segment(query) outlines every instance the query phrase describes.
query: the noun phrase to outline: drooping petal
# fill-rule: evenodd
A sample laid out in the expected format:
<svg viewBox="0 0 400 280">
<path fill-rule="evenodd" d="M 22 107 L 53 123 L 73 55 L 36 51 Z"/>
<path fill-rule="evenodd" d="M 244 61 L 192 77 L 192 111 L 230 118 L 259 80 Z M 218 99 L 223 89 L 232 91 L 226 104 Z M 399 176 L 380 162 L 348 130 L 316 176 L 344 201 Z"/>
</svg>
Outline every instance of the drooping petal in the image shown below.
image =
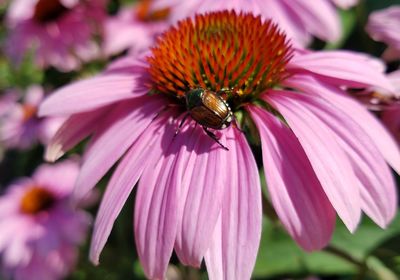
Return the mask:
<svg viewBox="0 0 400 280">
<path fill-rule="evenodd" d="M 60 158 L 67 151 L 72 148 L 77 144 L 87 137 L 93 132 L 100 121 L 102 116 L 109 108 L 106 107 L 93 111 L 82 113 L 77 114 L 70 117 L 64 122 L 50 141 L 46 149 L 45 157 L 47 161 L 53 162 Z"/>
<path fill-rule="evenodd" d="M 197 140 L 192 151 L 186 151 L 193 154 L 188 160 L 187 166 L 184 172 L 179 175 L 183 180 L 177 182 L 180 191 L 179 204 L 178 208 L 182 207 L 183 216 L 180 222 L 178 229 L 175 247 L 178 256 L 183 263 L 199 267 L 204 256 L 210 244 L 215 225 L 221 210 L 221 204 L 226 184 L 227 169 L 225 157 L 228 152 L 222 148 L 212 139 L 203 132 L 201 128 L 197 127 L 192 141 Z"/>
<path fill-rule="evenodd" d="M 292 236 L 304 249 L 309 251 L 319 249 L 327 245 L 333 232 L 335 223 L 335 212 L 319 182 L 309 161 L 301 145 L 293 132 L 274 116 L 267 112 L 257 107 L 248 107 L 254 121 L 257 125 L 261 140 L 263 157 L 263 161 L 267 184 L 271 199 L 275 209 L 282 222 Z"/>
<path fill-rule="evenodd" d="M 386 160 L 397 173 L 400 174 L 400 149 L 393 137 L 379 121 L 358 102 L 350 98 L 342 91 L 336 88 L 321 83 L 317 80 L 303 75 L 296 75 L 285 81 L 285 84 L 302 90 L 310 94 L 315 94 L 331 103 L 346 112 L 349 112 L 348 117 L 355 121 L 359 125 L 375 144 Z"/>
<path fill-rule="evenodd" d="M 333 133 L 327 128 L 326 124 L 305 107 L 289 98 L 284 97 L 285 91 L 269 91 L 265 98 L 271 104 L 281 113 L 300 142 L 325 192 L 331 203 L 339 215 L 350 231 L 354 231 L 358 224 L 361 213 L 361 204 L 360 195 L 357 186 L 357 180 L 347 156 L 337 142 Z"/>
<path fill-rule="evenodd" d="M 82 198 L 105 174 L 113 165 L 126 151 L 149 125 L 153 119 L 163 108 L 164 101 L 160 98 L 156 98 L 149 96 L 145 96 L 127 101 L 117 105 L 106 117 L 96 131 L 84 155 L 81 171 L 76 183 L 75 194 L 77 198 Z"/>
<path fill-rule="evenodd" d="M 208 276 L 210 280 L 217 280 L 224 279 L 223 257 L 222 248 L 222 231 L 221 216 L 219 216 L 214 231 L 209 250 L 206 253 L 204 257 L 207 269 Z"/>
<path fill-rule="evenodd" d="M 221 224 L 217 224 L 212 243 L 206 255 L 206 261 L 209 274 L 211 279 L 250 279 L 255 262 L 259 245 L 261 234 L 262 217 L 261 202 L 261 188 L 257 165 L 247 142 L 243 134 L 235 128 L 231 128 L 226 132 L 227 144 L 230 149 L 227 155 L 226 161 L 229 165 L 227 180 L 227 187 L 225 191 L 220 219 Z M 215 267 L 222 264 L 221 268 Z M 214 240 L 219 237 L 221 240 Z"/>
<path fill-rule="evenodd" d="M 307 96 L 299 93 L 293 93 L 287 96 L 300 103 L 309 110 L 325 122 L 335 137 L 337 141 L 346 153 L 349 159 L 357 179 L 362 201 L 362 208 L 380 227 L 385 227 L 393 218 L 396 212 L 397 205 L 396 196 L 396 190 L 393 178 L 391 172 L 379 151 L 366 133 L 362 129 L 359 125 L 349 118 L 345 112 L 320 98 Z"/>
<path fill-rule="evenodd" d="M 165 117 L 160 117 L 151 124 L 129 150 L 115 171 L 107 187 L 98 211 L 94 227 L 90 252 L 90 258 L 93 263 L 99 264 L 99 256 L 105 244 L 117 217 L 146 166 L 147 162 L 153 161 L 153 158 L 159 159 L 162 153 L 161 142 L 164 138 L 172 138 L 172 130 L 167 128 L 165 125 L 168 121 Z"/>
<path fill-rule="evenodd" d="M 134 218 L 134 225 L 136 245 L 137 251 L 144 270 L 147 276 L 151 279 L 164 279 L 170 257 L 171 257 L 175 241 L 178 222 L 178 194 L 177 185 L 172 183 L 177 159 L 176 155 L 186 142 L 186 136 L 179 134 L 173 139 L 172 135 L 175 131 L 175 127 L 172 126 L 165 129 L 170 129 L 169 137 L 165 137 L 161 142 L 161 147 L 163 154 L 160 159 L 155 158 L 147 164 L 140 180 L 136 198 Z"/>
<path fill-rule="evenodd" d="M 345 85 L 351 87 L 360 87 L 373 86 L 382 88 L 394 93 L 394 88 L 383 73 L 375 60 L 367 56 L 344 51 L 321 51 L 319 52 L 313 52 L 301 55 L 294 56 L 287 66 L 288 70 L 294 72 L 310 72 L 318 76 L 328 82 L 337 85 Z"/>
<path fill-rule="evenodd" d="M 124 74 L 118 73 L 120 74 L 113 74 L 103 75 L 80 81 L 70 85 L 68 85 L 58 90 L 45 99 L 41 105 L 38 112 L 39 116 L 47 116 L 54 115 L 58 116 L 69 115 L 93 110 L 121 100 L 134 98 L 147 92 L 135 92 L 135 88 L 140 81 L 138 81 L 138 76 L 135 76 L 130 73 Z"/>
</svg>

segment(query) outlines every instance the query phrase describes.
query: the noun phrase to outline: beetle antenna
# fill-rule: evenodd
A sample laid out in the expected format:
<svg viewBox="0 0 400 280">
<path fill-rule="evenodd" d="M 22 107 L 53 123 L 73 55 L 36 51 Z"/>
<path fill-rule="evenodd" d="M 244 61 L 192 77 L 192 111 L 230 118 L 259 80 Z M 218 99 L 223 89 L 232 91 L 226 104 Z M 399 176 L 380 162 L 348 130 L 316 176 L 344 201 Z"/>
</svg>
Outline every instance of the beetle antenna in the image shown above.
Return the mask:
<svg viewBox="0 0 400 280">
<path fill-rule="evenodd" d="M 221 147 L 228 151 L 230 150 L 219 141 L 214 133 L 210 131 L 204 126 L 203 125 L 203 130 L 205 131 L 207 135 L 220 145 Z"/>
</svg>

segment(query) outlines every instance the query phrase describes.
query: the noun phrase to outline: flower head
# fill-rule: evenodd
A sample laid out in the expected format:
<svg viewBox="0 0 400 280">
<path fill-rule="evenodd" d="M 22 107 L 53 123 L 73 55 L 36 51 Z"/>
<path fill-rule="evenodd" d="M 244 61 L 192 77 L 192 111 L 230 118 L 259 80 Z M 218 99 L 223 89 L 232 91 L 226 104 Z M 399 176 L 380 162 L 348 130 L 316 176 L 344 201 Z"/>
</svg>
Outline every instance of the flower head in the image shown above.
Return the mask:
<svg viewBox="0 0 400 280">
<path fill-rule="evenodd" d="M 398 31 L 398 27 L 400 24 L 400 6 L 391 6 L 391 7 L 378 11 L 372 12 L 368 19 L 368 23 L 366 27 L 366 30 L 373 39 L 377 41 L 383 42 L 389 46 L 384 52 L 383 57 L 387 60 L 400 60 L 400 35 Z"/>
<path fill-rule="evenodd" d="M 44 164 L 38 168 L 31 178 L 23 178 L 12 184 L 4 195 L 0 197 L 0 207 L 1 211 L 0 218 L 0 232 L 1 238 L 0 243 L 1 263 L 4 274 L 16 280 L 31 279 L 60 279 L 66 276 L 74 265 L 77 257 L 77 246 L 84 240 L 90 219 L 86 213 L 75 208 L 71 201 L 71 191 L 78 172 L 78 164 L 69 160 L 52 166 Z"/>
<path fill-rule="evenodd" d="M 17 94 L 13 94 L 14 97 L 11 102 L 10 94 L 3 97 L 4 101 L 3 101 L 7 106 L 0 117 L 0 141 L 6 148 L 15 148 L 26 149 L 38 141 L 44 144 L 47 144 L 49 140 L 54 134 L 61 124 L 63 120 L 62 118 L 41 118 L 36 115 L 38 107 L 44 96 L 43 89 L 39 86 L 34 85 L 27 89 L 26 96 L 22 102 L 18 102 Z"/>
<path fill-rule="evenodd" d="M 383 127 L 361 106 L 345 95 L 342 87 L 363 88 L 373 84 L 392 91 L 391 86 L 374 60 L 366 56 L 349 52 L 311 52 L 293 49 L 283 33 L 273 24 L 253 15 L 222 11 L 185 19 L 162 35 L 147 57 L 140 59 L 128 57 L 114 63 L 102 75 L 61 88 L 41 105 L 40 114 L 69 116 L 48 147 L 47 158 L 53 161 L 81 140 L 92 134 L 76 187 L 77 196 L 84 196 L 117 161 L 122 157 L 109 183 L 97 215 L 91 249 L 91 259 L 96 263 L 117 216 L 135 184 L 139 182 L 136 196 L 134 226 L 137 250 L 147 276 L 151 278 L 163 278 L 173 249 L 183 263 L 198 267 L 204 258 L 211 278 L 222 279 L 250 279 L 259 244 L 261 225 L 261 192 L 257 166 L 246 137 L 261 139 L 264 167 L 270 198 L 283 224 L 296 241 L 308 251 L 323 247 L 329 242 L 335 223 L 335 210 L 351 231 L 355 230 L 363 210 L 383 228 L 392 219 L 396 208 L 395 185 L 385 158 L 398 172 L 400 168 L 399 149 Z M 234 116 L 228 128 L 211 124 L 228 122 L 227 116 Z"/>
<path fill-rule="evenodd" d="M 98 53 L 98 48 L 93 39 L 96 32 L 105 15 L 104 0 L 86 1 L 64 0 L 14 0 L 11 5 L 7 17 L 7 22 L 8 26 L 11 30 L 6 45 L 6 51 L 14 61 L 20 62 L 30 50 L 33 52 L 35 63 L 41 67 L 54 66 L 60 70 L 67 71 L 75 69 L 80 65 L 81 61 L 86 61 L 94 58 Z"/>
</svg>

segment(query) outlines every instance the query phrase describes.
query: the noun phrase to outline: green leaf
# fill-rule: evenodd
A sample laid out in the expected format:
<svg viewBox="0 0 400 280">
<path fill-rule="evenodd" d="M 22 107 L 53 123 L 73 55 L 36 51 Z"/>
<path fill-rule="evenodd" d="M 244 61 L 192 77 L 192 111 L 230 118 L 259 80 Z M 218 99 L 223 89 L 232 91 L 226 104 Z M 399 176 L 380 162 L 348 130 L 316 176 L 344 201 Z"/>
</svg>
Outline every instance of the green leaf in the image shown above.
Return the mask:
<svg viewBox="0 0 400 280">
<path fill-rule="evenodd" d="M 341 48 L 353 31 L 356 26 L 357 20 L 357 15 L 354 9 L 349 9 L 351 10 L 340 10 L 340 15 L 342 26 L 342 35 L 340 39 L 338 41 L 329 43 L 326 44 L 325 49 L 329 50 Z"/>
<path fill-rule="evenodd" d="M 380 228 L 370 220 L 366 218 L 363 220 L 355 234 L 351 234 L 340 221 L 338 222 L 334 235 L 331 242 L 330 248 L 323 251 L 308 253 L 302 250 L 279 225 L 275 224 L 268 220 L 264 219 L 262 238 L 256 265 L 252 276 L 256 278 L 271 277 L 291 277 L 311 275 L 336 276 L 341 275 L 351 276 L 368 274 L 373 275 L 375 279 L 391 280 L 390 276 L 396 275 L 400 275 L 400 243 L 400 215 L 398 215 L 386 231 Z M 398 246 L 393 246 L 395 242 Z"/>
<path fill-rule="evenodd" d="M 314 274 L 322 274 L 326 275 L 333 274 L 353 273 L 356 271 L 355 266 L 337 257 L 325 252 L 308 253 L 302 250 L 280 226 L 275 225 L 265 219 L 263 226 L 263 231 L 261 243 L 255 268 L 253 272 L 253 277 L 257 278 L 266 277 L 304 276 Z"/>
</svg>

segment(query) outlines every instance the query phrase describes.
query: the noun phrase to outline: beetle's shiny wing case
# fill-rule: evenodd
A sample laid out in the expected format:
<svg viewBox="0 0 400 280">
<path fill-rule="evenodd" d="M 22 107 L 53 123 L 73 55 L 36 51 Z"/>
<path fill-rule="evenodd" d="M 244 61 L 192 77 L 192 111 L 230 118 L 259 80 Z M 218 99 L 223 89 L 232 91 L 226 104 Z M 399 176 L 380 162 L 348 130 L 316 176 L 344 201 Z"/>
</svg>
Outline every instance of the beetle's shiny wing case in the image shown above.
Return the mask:
<svg viewBox="0 0 400 280">
<path fill-rule="evenodd" d="M 216 129 L 221 129 L 222 119 L 212 111 L 206 107 L 202 106 L 201 106 L 193 108 L 190 112 L 191 116 L 197 123 L 198 123 L 203 126 L 204 126 Z"/>
<path fill-rule="evenodd" d="M 227 117 L 230 111 L 223 99 L 214 93 L 209 91 L 205 91 L 202 98 L 203 98 L 203 102 L 204 106 L 208 108 L 209 110 L 214 112 L 217 115 L 223 120 Z"/>
</svg>

